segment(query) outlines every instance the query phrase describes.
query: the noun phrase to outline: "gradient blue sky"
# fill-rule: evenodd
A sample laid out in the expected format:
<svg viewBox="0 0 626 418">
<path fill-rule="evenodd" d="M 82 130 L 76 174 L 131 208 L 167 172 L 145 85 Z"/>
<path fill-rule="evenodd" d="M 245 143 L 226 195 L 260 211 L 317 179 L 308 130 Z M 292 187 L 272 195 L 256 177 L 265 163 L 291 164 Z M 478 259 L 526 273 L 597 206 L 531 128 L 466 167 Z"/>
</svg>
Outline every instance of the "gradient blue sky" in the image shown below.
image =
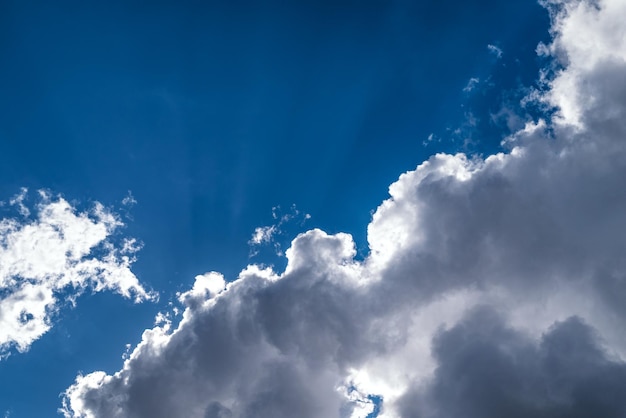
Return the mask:
<svg viewBox="0 0 626 418">
<path fill-rule="evenodd" d="M 3 1 L 0 8 L 0 200 L 8 200 L 24 186 L 33 191 L 44 187 L 86 208 L 95 199 L 123 214 L 126 234 L 144 242 L 133 271 L 148 286 L 161 294 L 160 302 L 137 305 L 111 294 L 83 295 L 75 309 L 66 308 L 56 318 L 54 328 L 23 354 L 14 353 L 0 364 L 0 413 L 10 412 L 10 417 L 53 417 L 60 404 L 59 395 L 80 371 L 117 371 L 126 343 L 137 344 L 142 333 L 177 292 L 189 288 L 195 275 L 216 269 L 232 280 L 250 258 L 249 240 L 256 226 L 272 225 L 272 207 L 280 206 L 283 214 L 292 213 L 292 205 L 312 219 L 298 218 L 284 226 L 283 245 L 305 228 L 318 227 L 330 232 L 351 232 L 362 254 L 367 252 L 366 227 L 372 212 L 387 195 L 387 185 L 435 152 L 493 153 L 510 130 L 503 109 L 519 112 L 519 101 L 535 81 L 543 63 L 534 50 L 539 42 L 548 40 L 548 13 L 533 1 L 338 1 L 233 1 L 197 2 L 77 1 L 43 2 Z M 264 250 L 254 261 L 280 264 L 285 262 Z M 137 204 L 121 205 L 130 190 Z"/>
</svg>

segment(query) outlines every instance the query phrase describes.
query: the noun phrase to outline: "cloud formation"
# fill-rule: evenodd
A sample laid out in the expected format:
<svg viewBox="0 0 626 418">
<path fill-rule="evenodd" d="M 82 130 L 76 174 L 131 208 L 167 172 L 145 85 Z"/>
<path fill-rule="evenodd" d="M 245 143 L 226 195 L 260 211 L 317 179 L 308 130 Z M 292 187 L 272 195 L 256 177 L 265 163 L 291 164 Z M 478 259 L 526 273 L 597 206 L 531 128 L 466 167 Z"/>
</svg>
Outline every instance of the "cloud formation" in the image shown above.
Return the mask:
<svg viewBox="0 0 626 418">
<path fill-rule="evenodd" d="M 288 266 L 282 274 L 250 265 L 230 284 L 216 272 L 197 277 L 193 289 L 178 296 L 185 309 L 177 326 L 166 319 L 144 332 L 142 340 L 115 375 L 97 372 L 79 376 L 64 394 L 65 417 L 366 417 L 375 410 L 372 394 L 383 399 L 379 417 L 552 417 L 625 416 L 626 405 L 621 394 L 626 386 L 626 334 L 624 330 L 626 282 L 625 234 L 626 122 L 626 0 L 557 0 L 546 2 L 553 21 L 553 43 L 540 49 L 554 57 L 555 71 L 536 98 L 557 109 L 552 120 L 531 122 L 503 142 L 508 152 L 482 158 L 439 153 L 398 179 L 389 189 L 390 198 L 381 204 L 368 227 L 369 256 L 358 261 L 351 236 L 312 230 L 298 236 L 287 251 Z"/>
<path fill-rule="evenodd" d="M 503 53 L 502 49 L 497 46 L 492 44 L 488 44 L 487 47 L 488 51 L 499 59 L 500 58 L 501 58 Z"/>
<path fill-rule="evenodd" d="M 24 203 L 27 198 L 27 189 L 23 190 L 8 202 L 17 209 L 22 218 L 5 218 L 0 221 L 0 356 L 8 355 L 12 346 L 19 351 L 26 351 L 32 343 L 48 331 L 52 325 L 52 318 L 63 304 L 74 303 L 77 297 L 88 289 L 97 292 L 106 290 L 118 293 L 137 302 L 154 297 L 142 287 L 130 269 L 137 246 L 135 240 L 127 239 L 117 247 L 109 238 L 122 224 L 114 215 L 97 202 L 90 212 L 79 213 L 65 199 L 40 192 L 33 219 L 29 218 L 32 212 Z"/>
<path fill-rule="evenodd" d="M 439 365 L 425 391 L 417 385 L 414 391 L 408 391 L 399 402 L 399 415 L 403 417 L 444 418 L 451 417 L 484 418 L 511 417 L 596 417 L 618 418 L 626 415 L 626 400 L 620 394 L 626 390 L 626 364 L 612 359 L 599 345 L 594 331 L 575 316 L 554 324 L 537 342 L 506 326 L 499 315 L 487 308 L 478 308 L 451 329 L 435 336 L 433 353 Z"/>
</svg>

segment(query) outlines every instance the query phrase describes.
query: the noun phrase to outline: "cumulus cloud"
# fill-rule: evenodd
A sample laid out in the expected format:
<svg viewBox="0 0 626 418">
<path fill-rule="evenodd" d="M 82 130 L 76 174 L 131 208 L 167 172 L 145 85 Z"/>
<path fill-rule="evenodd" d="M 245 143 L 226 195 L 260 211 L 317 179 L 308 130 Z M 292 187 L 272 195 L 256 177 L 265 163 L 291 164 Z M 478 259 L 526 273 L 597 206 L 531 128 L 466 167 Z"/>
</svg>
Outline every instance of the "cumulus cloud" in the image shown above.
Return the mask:
<svg viewBox="0 0 626 418">
<path fill-rule="evenodd" d="M 550 82 L 550 91 L 544 97 L 547 102 L 558 109 L 561 123 L 583 128 L 591 122 L 582 119 L 592 117 L 599 118 L 598 111 L 607 111 L 606 119 L 616 121 L 624 109 L 623 95 L 625 86 L 620 76 L 626 56 L 626 28 L 622 21 L 626 8 L 625 2 L 616 0 L 594 1 L 566 1 L 544 0 L 552 15 L 554 40 L 551 45 L 542 47 L 543 52 L 555 56 L 563 67 L 558 70 L 556 77 Z"/>
<path fill-rule="evenodd" d="M 6 356 L 14 346 L 18 351 L 26 351 L 32 343 L 48 331 L 52 325 L 52 317 L 63 303 L 74 303 L 77 297 L 86 290 L 99 291 L 110 290 L 138 302 L 153 297 L 141 285 L 130 269 L 138 245 L 133 239 L 126 239 L 117 247 L 109 238 L 122 224 L 113 214 L 97 202 L 89 212 L 78 212 L 65 199 L 40 192 L 33 219 L 24 219 L 31 215 L 31 211 L 24 203 L 29 192 L 23 188 L 20 193 L 10 200 L 10 204 L 16 206 L 23 219 L 4 218 L 0 222 L 0 355 Z"/>
<path fill-rule="evenodd" d="M 250 265 L 230 284 L 216 272 L 197 277 L 193 289 L 178 297 L 185 308 L 178 325 L 165 321 L 148 330 L 117 373 L 96 372 L 81 376 L 65 391 L 63 412 L 66 417 L 366 417 L 374 412 L 373 396 L 383 400 L 378 417 L 557 417 L 624 417 L 626 409 L 622 394 L 626 386 L 626 343 L 624 297 L 626 293 L 626 211 L 626 188 L 622 185 L 626 174 L 626 35 L 626 0 L 561 0 L 545 3 L 551 12 L 553 42 L 545 47 L 559 68 L 536 98 L 558 109 L 553 119 L 529 123 L 502 143 L 508 151 L 483 158 L 438 153 L 390 185 L 390 197 L 378 207 L 368 228 L 369 255 L 363 260 L 355 260 L 355 246 L 350 235 L 312 230 L 298 236 L 285 253 L 289 263 L 283 273 Z"/>
<path fill-rule="evenodd" d="M 442 418 L 453 417 L 482 418 L 513 417 L 595 417 L 618 418 L 626 415 L 626 400 L 620 394 L 626 390 L 626 364 L 611 358 L 599 344 L 593 330 L 576 316 L 556 323 L 537 341 L 507 326 L 497 313 L 487 308 L 479 308 L 454 327 L 435 336 L 433 350 L 438 366 L 433 376 L 423 390 L 418 382 L 415 391 L 408 391 L 399 402 L 400 417 Z"/>
</svg>

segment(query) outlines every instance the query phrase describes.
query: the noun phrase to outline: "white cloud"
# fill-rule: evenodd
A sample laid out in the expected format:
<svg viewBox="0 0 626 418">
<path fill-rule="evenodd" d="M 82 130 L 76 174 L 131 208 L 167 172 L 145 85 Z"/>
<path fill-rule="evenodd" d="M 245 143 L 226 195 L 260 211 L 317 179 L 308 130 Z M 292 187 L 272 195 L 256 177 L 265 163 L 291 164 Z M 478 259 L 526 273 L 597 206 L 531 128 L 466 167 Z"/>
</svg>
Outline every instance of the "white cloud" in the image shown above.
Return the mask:
<svg viewBox="0 0 626 418">
<path fill-rule="evenodd" d="M 488 44 L 487 47 L 488 51 L 492 54 L 496 56 L 497 59 L 501 58 L 503 53 L 502 49 L 497 46 L 492 44 Z"/>
<path fill-rule="evenodd" d="M 203 275 L 197 275 L 192 289 L 186 292 L 179 293 L 178 296 L 179 301 L 185 305 L 198 301 L 202 302 L 215 296 L 221 292 L 226 288 L 226 283 L 224 278 L 221 274 L 214 272 L 210 272 Z"/>
<path fill-rule="evenodd" d="M 273 237 L 277 230 L 276 225 L 270 225 L 272 226 L 256 227 L 255 231 L 250 240 L 250 244 L 254 245 L 258 245 L 264 243 L 268 243 L 272 241 Z"/>
<path fill-rule="evenodd" d="M 441 137 L 436 136 L 434 133 L 430 133 L 426 139 L 427 140 L 422 141 L 422 145 L 425 147 L 429 145 L 430 143 L 435 142 L 441 142 Z"/>
<path fill-rule="evenodd" d="M 611 113 L 606 116 L 614 120 L 623 109 L 623 85 L 614 86 L 609 82 L 614 80 L 623 69 L 623 63 L 626 59 L 626 28 L 623 22 L 626 11 L 626 4 L 619 0 L 602 0 L 599 9 L 595 1 L 553 1 L 546 2 L 552 11 L 555 36 L 553 44 L 543 48 L 545 53 L 549 53 L 556 57 L 566 68 L 558 71 L 557 76 L 550 82 L 550 91 L 545 97 L 546 101 L 559 109 L 560 122 L 582 128 L 585 123 L 582 118 L 598 107 Z M 617 108 L 613 109 L 607 106 L 606 100 L 613 100 Z"/>
<path fill-rule="evenodd" d="M 168 322 L 145 331 L 141 342 L 114 375 L 98 372 L 79 377 L 64 395 L 66 417 L 366 417 L 372 409 L 368 395 L 382 396 L 381 418 L 498 417 L 588 416 L 623 417 L 626 413 L 623 391 L 626 387 L 626 342 L 624 296 L 626 292 L 626 234 L 626 193 L 623 184 L 626 173 L 626 78 L 624 0 L 582 1 L 552 1 L 554 43 L 545 48 L 564 65 L 542 94 L 542 100 L 561 107 L 554 120 L 529 123 L 504 142 L 509 151 L 484 158 L 439 154 L 403 175 L 389 188 L 390 198 L 379 206 L 367 230 L 371 253 L 363 261 L 355 260 L 355 247 L 350 235 L 312 230 L 298 236 L 286 253 L 289 263 L 283 274 L 250 266 L 232 283 L 225 284 L 220 275 L 201 276 L 186 297 L 182 321 L 175 326 Z"/>
<path fill-rule="evenodd" d="M 301 214 L 294 203 L 287 213 L 282 214 L 281 207 L 277 206 L 272 208 L 272 217 L 276 222 L 272 225 L 257 227 L 248 243 L 251 247 L 250 258 L 259 254 L 259 246 L 271 244 L 276 255 L 283 256 L 284 254 L 281 243 L 277 241 L 276 236 L 283 235 L 285 226 L 294 221 L 298 221 L 299 226 L 303 226 L 312 216 L 307 213 Z"/>
<path fill-rule="evenodd" d="M 60 197 L 54 198 L 44 192 L 40 192 L 40 201 L 35 207 L 35 220 L 20 220 L 8 218 L 0 220 L 0 355 L 7 355 L 11 346 L 22 352 L 51 328 L 53 315 L 64 302 L 74 303 L 77 297 L 87 289 L 95 291 L 109 290 L 134 299 L 138 302 L 153 297 L 140 284 L 130 269 L 134 252 L 138 249 L 134 240 L 126 240 L 120 250 L 109 239 L 116 229 L 122 225 L 118 219 L 100 204 L 96 203 L 90 212 L 78 213 L 67 201 Z M 30 215 L 30 211 L 24 204 L 28 190 L 23 189 L 10 203 L 18 207 L 20 214 L 26 217 Z"/>
<path fill-rule="evenodd" d="M 480 79 L 476 77 L 471 77 L 467 84 L 463 89 L 464 92 L 470 92 L 474 90 L 480 82 Z"/>
<path fill-rule="evenodd" d="M 127 195 L 123 198 L 122 203 L 123 205 L 127 206 L 131 206 L 137 204 L 137 201 L 130 190 L 129 190 Z"/>
<path fill-rule="evenodd" d="M 24 217 L 30 216 L 30 211 L 24 203 L 28 192 L 27 188 L 21 188 L 20 192 L 13 197 L 8 203 L 12 206 L 17 206 L 20 214 Z"/>
</svg>

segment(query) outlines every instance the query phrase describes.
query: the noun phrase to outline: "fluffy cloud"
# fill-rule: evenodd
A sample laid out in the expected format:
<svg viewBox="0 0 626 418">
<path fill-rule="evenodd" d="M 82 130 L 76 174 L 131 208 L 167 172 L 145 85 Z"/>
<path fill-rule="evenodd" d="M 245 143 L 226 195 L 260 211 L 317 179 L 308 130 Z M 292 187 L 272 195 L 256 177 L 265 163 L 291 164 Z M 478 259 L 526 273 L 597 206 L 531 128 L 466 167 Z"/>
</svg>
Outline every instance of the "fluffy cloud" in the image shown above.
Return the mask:
<svg viewBox="0 0 626 418">
<path fill-rule="evenodd" d="M 529 417 L 624 416 L 626 406 L 621 395 L 626 384 L 626 339 L 623 297 L 626 293 L 626 234 L 626 188 L 622 185 L 626 174 L 626 29 L 624 0 L 567 0 L 547 2 L 553 21 L 553 43 L 540 49 L 554 57 L 556 72 L 538 99 L 558 109 L 552 120 L 532 122 L 504 142 L 508 152 L 483 158 L 438 153 L 390 186 L 390 198 L 381 204 L 368 227 L 369 256 L 357 261 L 351 236 L 313 230 L 296 237 L 287 253 L 288 265 L 284 273 L 248 266 L 235 282 L 227 283 L 216 272 L 197 277 L 194 288 L 178 297 L 186 307 L 177 326 L 166 320 L 148 330 L 120 371 L 110 376 L 100 371 L 79 377 L 64 395 L 65 417 L 366 417 L 375 410 L 371 395 L 383 398 L 379 417 L 520 416 Z"/>
<path fill-rule="evenodd" d="M 24 203 L 27 196 L 27 190 L 22 188 L 22 192 L 9 201 L 10 205 L 15 206 L 23 218 L 5 218 L 0 221 L 0 355 L 7 355 L 11 347 L 24 352 L 36 340 L 49 330 L 52 325 L 51 318 L 62 303 L 74 303 L 77 297 L 87 289 L 94 291 L 113 291 L 138 302 L 153 297 L 140 284 L 130 269 L 137 246 L 133 240 L 125 240 L 119 249 L 108 239 L 122 223 L 98 202 L 89 213 L 78 213 L 67 201 L 60 197 L 54 198 L 44 192 L 40 192 L 40 201 L 35 207 L 36 212 L 34 220 L 29 218 L 31 212 Z"/>
<path fill-rule="evenodd" d="M 623 70 L 623 64 L 626 59 L 626 29 L 622 18 L 626 12 L 626 4 L 618 0 L 593 1 L 589 0 L 566 1 L 558 0 L 546 0 L 545 2 L 552 13 L 554 41 L 549 47 L 541 46 L 542 52 L 555 55 L 564 68 L 558 71 L 557 75 L 550 83 L 551 90 L 545 97 L 548 102 L 559 109 L 560 122 L 583 128 L 590 122 L 587 118 L 597 118 L 596 122 L 600 122 L 604 119 L 616 122 L 624 110 L 624 82 L 620 75 Z M 598 111 L 608 112 L 603 118 Z"/>
</svg>

